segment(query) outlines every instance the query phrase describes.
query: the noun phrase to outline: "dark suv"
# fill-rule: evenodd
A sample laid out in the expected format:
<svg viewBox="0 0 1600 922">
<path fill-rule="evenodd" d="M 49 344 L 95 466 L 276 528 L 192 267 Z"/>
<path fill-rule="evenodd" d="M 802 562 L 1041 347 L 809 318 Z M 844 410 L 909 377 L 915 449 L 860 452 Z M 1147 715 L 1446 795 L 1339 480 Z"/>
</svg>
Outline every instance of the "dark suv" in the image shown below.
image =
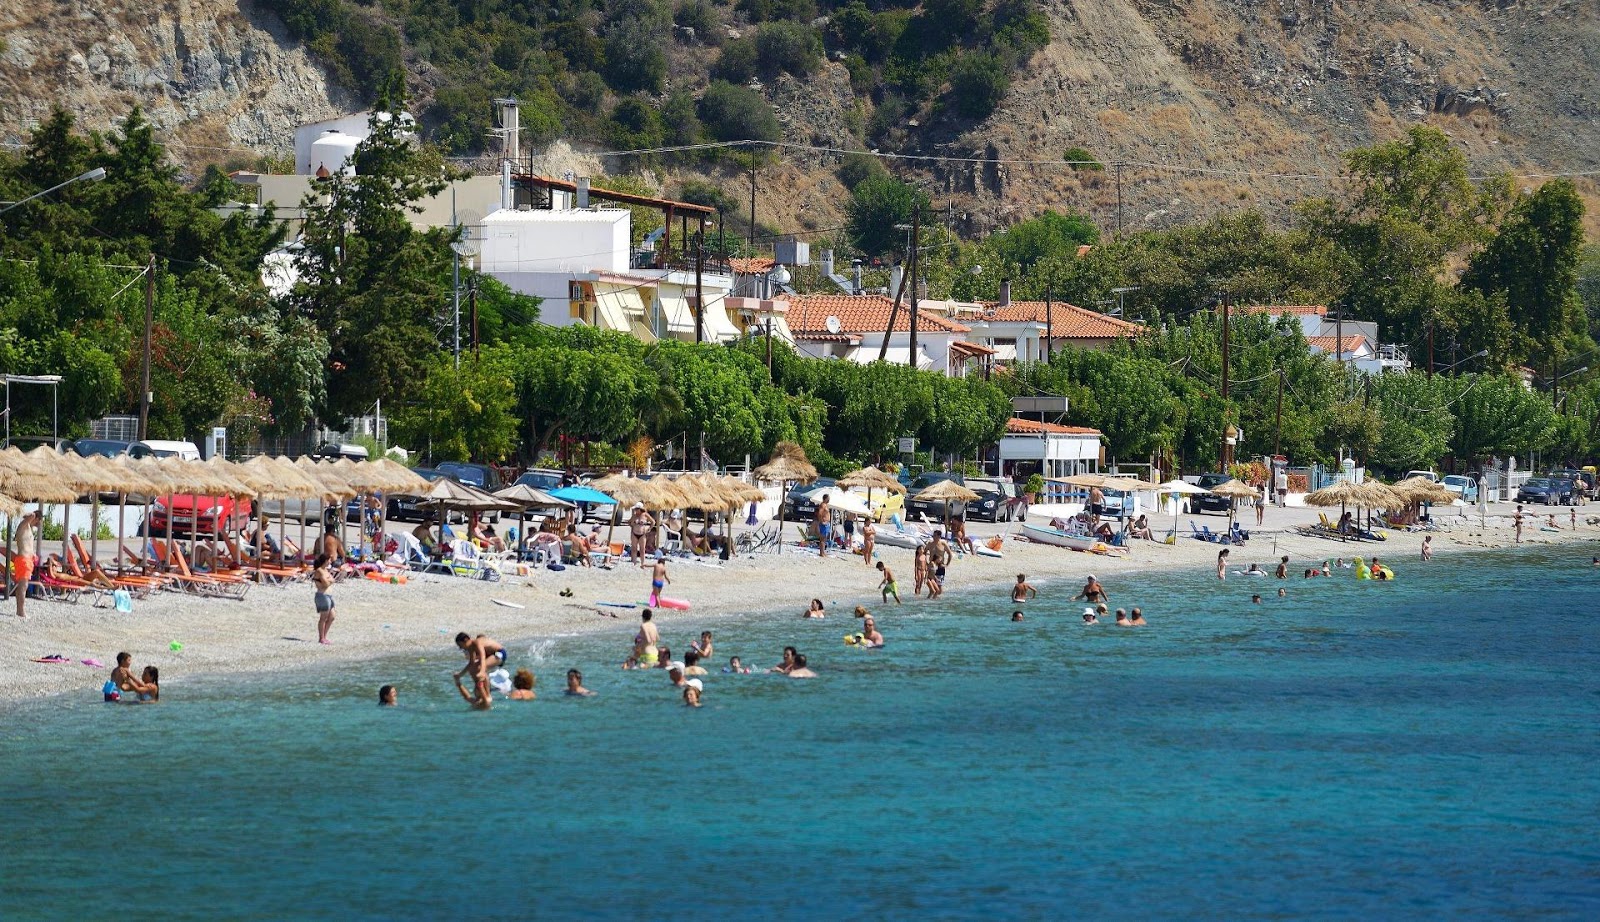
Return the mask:
<svg viewBox="0 0 1600 922">
<path fill-rule="evenodd" d="M 1188 514 L 1208 512 L 1230 513 L 1231 505 L 1229 497 L 1207 493 L 1193 495 L 1188 498 Z M 1210 490 L 1232 479 L 1227 474 L 1209 473 L 1200 476 L 1196 482 L 1197 486 Z"/>
<path fill-rule="evenodd" d="M 993 522 L 1026 521 L 1027 503 L 1018 493 L 1016 486 L 1012 481 L 1001 478 L 976 478 L 966 481 L 965 486 L 979 495 L 978 500 L 965 504 L 965 513 L 967 517 L 987 520 Z"/>
<path fill-rule="evenodd" d="M 958 473 L 926 472 L 916 478 L 908 490 L 908 498 L 905 509 L 905 520 L 910 521 L 928 521 L 943 522 L 946 515 L 946 502 L 937 500 L 919 500 L 915 498 L 918 494 L 941 481 L 950 480 L 965 486 L 964 476 Z M 949 514 L 956 518 L 965 518 L 968 504 L 953 502 L 949 504 Z"/>
<path fill-rule="evenodd" d="M 1515 501 L 1524 504 L 1564 505 L 1573 503 L 1574 491 L 1574 481 L 1559 477 L 1535 477 L 1524 482 L 1516 494 Z"/>
<path fill-rule="evenodd" d="M 502 476 L 497 469 L 490 465 L 485 464 L 450 461 L 436 463 L 435 469 L 439 472 L 488 493 L 494 493 L 505 486 Z M 487 513 L 488 520 L 498 522 L 501 516 L 498 512 Z"/>
<path fill-rule="evenodd" d="M 818 502 L 804 496 L 814 490 L 835 487 L 837 483 L 836 478 L 820 477 L 811 483 L 794 485 L 786 496 L 787 518 L 796 521 L 808 520 L 814 517 Z"/>
</svg>

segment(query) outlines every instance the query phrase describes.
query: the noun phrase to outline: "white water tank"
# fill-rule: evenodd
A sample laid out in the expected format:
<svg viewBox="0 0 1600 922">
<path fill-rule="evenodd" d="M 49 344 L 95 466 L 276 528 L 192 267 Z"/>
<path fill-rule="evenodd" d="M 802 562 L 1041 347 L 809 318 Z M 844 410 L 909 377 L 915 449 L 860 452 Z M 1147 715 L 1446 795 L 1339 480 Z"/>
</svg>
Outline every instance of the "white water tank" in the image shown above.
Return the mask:
<svg viewBox="0 0 1600 922">
<path fill-rule="evenodd" d="M 310 162 L 313 175 L 320 168 L 326 168 L 330 174 L 342 171 L 350 175 L 354 174 L 353 157 L 359 140 L 353 136 L 337 130 L 325 130 L 312 144 Z"/>
</svg>

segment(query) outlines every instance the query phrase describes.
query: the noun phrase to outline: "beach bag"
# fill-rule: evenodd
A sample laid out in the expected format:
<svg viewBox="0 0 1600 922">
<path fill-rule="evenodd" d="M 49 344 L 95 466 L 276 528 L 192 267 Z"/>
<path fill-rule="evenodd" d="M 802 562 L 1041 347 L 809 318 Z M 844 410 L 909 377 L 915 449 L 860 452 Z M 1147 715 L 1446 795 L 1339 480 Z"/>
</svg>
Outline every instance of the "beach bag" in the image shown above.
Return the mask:
<svg viewBox="0 0 1600 922">
<path fill-rule="evenodd" d="M 132 598 L 129 592 L 123 589 L 115 589 L 112 594 L 113 605 L 116 611 L 122 613 L 131 613 L 133 609 Z"/>
<path fill-rule="evenodd" d="M 553 560 L 547 564 L 547 569 L 558 572 L 566 570 L 566 565 L 558 561 Z"/>
</svg>

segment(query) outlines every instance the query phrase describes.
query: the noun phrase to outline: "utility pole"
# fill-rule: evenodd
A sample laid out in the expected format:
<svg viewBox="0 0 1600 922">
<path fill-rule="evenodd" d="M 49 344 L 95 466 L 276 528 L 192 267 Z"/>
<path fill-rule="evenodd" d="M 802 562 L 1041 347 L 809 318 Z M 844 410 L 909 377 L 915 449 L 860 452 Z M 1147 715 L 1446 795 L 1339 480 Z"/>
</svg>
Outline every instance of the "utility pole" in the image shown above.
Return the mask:
<svg viewBox="0 0 1600 922">
<path fill-rule="evenodd" d="M 1428 327 L 1427 346 L 1427 378 L 1431 380 L 1434 370 L 1434 318 L 1430 310 Z"/>
<path fill-rule="evenodd" d="M 902 273 L 900 286 L 896 290 L 884 336 L 880 344 L 880 349 L 877 361 L 885 361 L 889 339 L 892 335 L 900 307 L 902 297 L 906 288 L 906 274 Z M 911 257 L 908 253 L 908 262 Z"/>
<path fill-rule="evenodd" d="M 1047 282 L 1046 301 L 1046 328 L 1044 350 L 1044 357 L 1047 365 L 1051 359 L 1051 341 L 1053 337 L 1053 282 Z"/>
<path fill-rule="evenodd" d="M 1119 159 L 1116 163 L 1116 180 L 1117 211 L 1116 215 L 1117 239 L 1121 238 L 1123 231 L 1123 200 L 1122 185 L 1123 163 Z"/>
<path fill-rule="evenodd" d="M 754 253 L 756 228 L 756 149 L 752 146 L 750 150 L 750 213 L 749 244 L 752 254 Z"/>
<path fill-rule="evenodd" d="M 473 355 L 475 362 L 479 354 L 479 335 L 477 301 L 478 293 L 476 279 L 469 280 L 469 303 L 471 330 L 471 342 Z"/>
<path fill-rule="evenodd" d="M 1276 419 L 1274 453 L 1275 458 L 1281 455 L 1281 425 L 1284 382 L 1285 373 L 1281 367 L 1278 371 L 1278 381 L 1276 407 Z"/>
<path fill-rule="evenodd" d="M 1221 345 L 1222 356 L 1221 375 L 1221 395 L 1223 407 L 1223 439 L 1221 457 L 1224 471 L 1229 460 L 1229 449 L 1226 432 L 1228 424 L 1229 374 L 1230 359 L 1229 338 L 1230 306 L 1225 296 L 1222 300 L 1222 322 Z"/>
<path fill-rule="evenodd" d="M 1341 308 L 1335 312 L 1336 328 L 1336 363 L 1343 365 L 1343 358 L 1342 354 L 1343 348 L 1342 329 L 1343 309 Z"/>
<path fill-rule="evenodd" d="M 704 221 L 702 217 L 700 230 L 696 234 L 695 290 L 696 296 L 695 325 L 695 340 L 697 344 L 704 342 L 704 301 L 702 283 L 703 262 L 704 254 Z"/>
<path fill-rule="evenodd" d="M 145 295 L 144 330 L 142 353 L 140 407 L 138 434 L 141 441 L 148 437 L 148 420 L 151 398 L 151 368 L 153 308 L 155 289 L 155 258 L 152 253 L 147 260 Z"/>
<path fill-rule="evenodd" d="M 920 247 L 920 205 L 914 205 L 912 224 L 912 244 L 910 258 L 909 280 L 911 292 L 909 303 L 909 343 L 908 364 L 913 370 L 918 367 L 917 357 L 918 343 L 918 296 L 917 273 L 920 263 L 918 251 Z"/>
</svg>

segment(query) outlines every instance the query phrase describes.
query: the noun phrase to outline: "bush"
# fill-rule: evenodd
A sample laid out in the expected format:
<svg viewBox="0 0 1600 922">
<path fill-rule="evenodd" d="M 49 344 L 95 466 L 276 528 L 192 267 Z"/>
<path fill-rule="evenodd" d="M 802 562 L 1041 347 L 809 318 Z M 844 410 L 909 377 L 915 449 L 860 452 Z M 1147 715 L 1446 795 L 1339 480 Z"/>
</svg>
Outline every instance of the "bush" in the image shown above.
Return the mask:
<svg viewBox="0 0 1600 922">
<path fill-rule="evenodd" d="M 864 154 L 848 154 L 836 171 L 836 176 L 845 187 L 853 191 L 862 181 L 888 175 L 879 158 Z"/>
<path fill-rule="evenodd" d="M 817 69 L 822 53 L 822 42 L 817 32 L 808 26 L 792 22 L 777 22 L 763 25 L 755 36 L 756 63 L 765 74 L 773 76 L 783 72 L 803 77 Z"/>
<path fill-rule="evenodd" d="M 736 84 L 743 84 L 749 82 L 756 72 L 758 56 L 754 38 L 742 38 L 723 45 L 711 73 L 713 78 Z"/>
<path fill-rule="evenodd" d="M 667 70 L 665 53 L 661 46 L 661 35 L 648 20 L 632 19 L 620 23 L 606 36 L 604 73 L 607 83 L 618 92 L 642 91 L 652 93 L 660 93 Z"/>
<path fill-rule="evenodd" d="M 1024 485 L 1023 492 L 1036 497 L 1043 494 L 1045 486 L 1044 478 L 1038 472 L 1030 475 Z"/>
<path fill-rule="evenodd" d="M 850 53 L 845 58 L 843 62 L 848 72 L 852 88 L 858 95 L 865 96 L 870 93 L 876 83 L 876 75 L 872 68 L 859 53 Z"/>
<path fill-rule="evenodd" d="M 968 53 L 957 60 L 950 73 L 951 95 L 955 110 L 964 117 L 977 120 L 987 118 L 998 107 L 1009 87 L 1009 77 L 999 59 L 993 53 Z"/>
<path fill-rule="evenodd" d="M 675 11 L 674 20 L 676 25 L 693 30 L 696 41 L 713 46 L 721 43 L 722 33 L 713 6 L 706 0 L 687 0 Z"/>
<path fill-rule="evenodd" d="M 739 0 L 735 8 L 744 14 L 753 22 L 757 23 L 784 20 L 799 22 L 809 22 L 817 17 L 817 8 L 814 0 Z"/>
<path fill-rule="evenodd" d="M 1105 169 L 1104 165 L 1095 158 L 1093 154 L 1083 147 L 1073 147 L 1066 150 L 1063 155 L 1063 159 L 1075 170 L 1101 171 Z"/>
<path fill-rule="evenodd" d="M 718 141 L 749 140 L 777 141 L 780 137 L 780 128 L 771 107 L 761 94 L 746 87 L 738 86 L 718 80 L 712 83 L 700 100 L 698 108 L 700 118 L 709 135 Z"/>
<path fill-rule="evenodd" d="M 615 148 L 623 150 L 656 148 L 662 145 L 663 135 L 660 117 L 654 108 L 638 98 L 630 98 L 620 101 L 611 114 L 608 129 L 608 140 Z"/>
<path fill-rule="evenodd" d="M 686 145 L 698 143 L 701 137 L 701 123 L 696 113 L 695 100 L 689 92 L 680 90 L 670 96 L 663 107 L 661 113 L 664 140 L 671 145 Z"/>
</svg>

